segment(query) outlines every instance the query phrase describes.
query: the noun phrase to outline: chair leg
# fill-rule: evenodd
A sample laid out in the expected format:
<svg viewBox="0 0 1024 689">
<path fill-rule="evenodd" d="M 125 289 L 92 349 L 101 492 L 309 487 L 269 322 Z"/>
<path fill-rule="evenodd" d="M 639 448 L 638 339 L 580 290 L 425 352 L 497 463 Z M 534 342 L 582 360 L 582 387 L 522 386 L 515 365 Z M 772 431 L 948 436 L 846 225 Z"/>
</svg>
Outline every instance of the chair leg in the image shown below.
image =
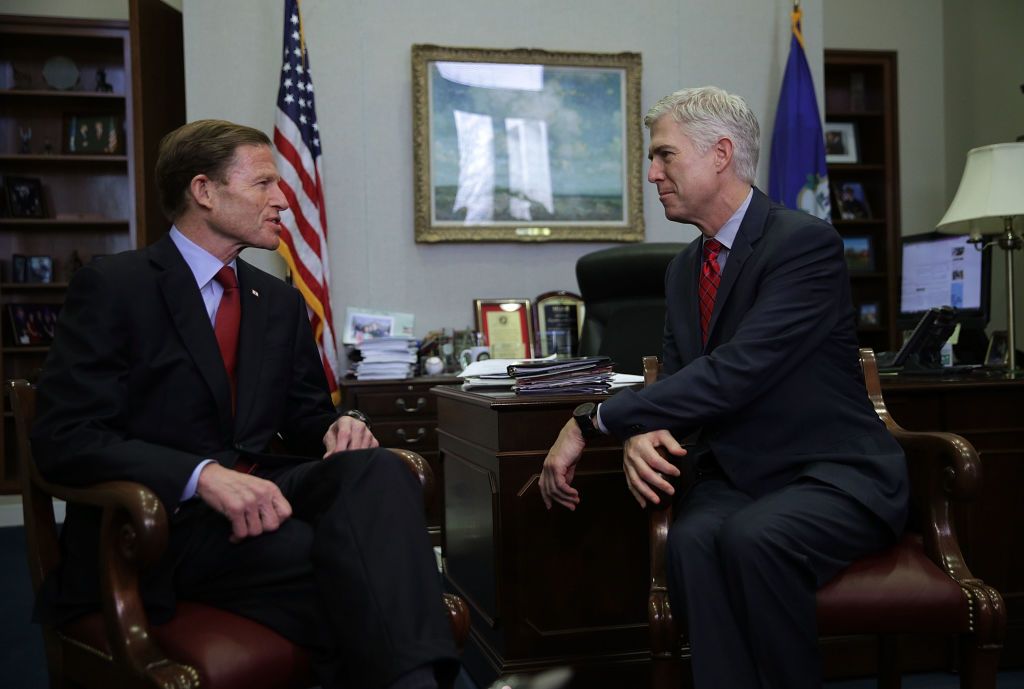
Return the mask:
<svg viewBox="0 0 1024 689">
<path fill-rule="evenodd" d="M 666 657 L 661 657 L 655 656 L 652 660 L 652 689 L 679 689 L 681 683 L 680 662 L 678 658 L 669 655 Z"/>
<path fill-rule="evenodd" d="M 982 645 L 971 635 L 963 635 L 960 639 L 960 655 L 961 659 L 960 678 L 960 689 L 996 689 L 999 656 L 1002 650 L 1002 643 Z"/>
<path fill-rule="evenodd" d="M 901 671 L 899 661 L 899 638 L 894 635 L 878 635 L 878 689 L 901 689 Z"/>
</svg>

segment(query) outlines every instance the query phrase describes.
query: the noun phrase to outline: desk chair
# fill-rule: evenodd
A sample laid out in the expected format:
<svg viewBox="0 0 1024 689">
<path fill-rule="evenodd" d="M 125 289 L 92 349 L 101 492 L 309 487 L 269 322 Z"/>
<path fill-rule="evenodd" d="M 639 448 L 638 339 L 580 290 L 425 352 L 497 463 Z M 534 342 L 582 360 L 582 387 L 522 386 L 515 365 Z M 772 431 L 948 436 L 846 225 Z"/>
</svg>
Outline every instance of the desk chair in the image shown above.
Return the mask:
<svg viewBox="0 0 1024 689">
<path fill-rule="evenodd" d="M 879 689 L 899 689 L 901 681 L 895 634 L 947 633 L 959 636 L 960 664 L 960 686 L 966 689 L 995 689 L 998 662 L 1006 627 L 1006 612 L 1000 593 L 973 576 L 964 562 L 953 525 L 954 503 L 971 501 L 980 487 L 980 461 L 974 447 L 962 437 L 950 433 L 906 431 L 893 420 L 885 407 L 873 350 L 859 350 L 868 394 L 877 413 L 906 452 L 911 488 L 911 511 L 907 529 L 900 541 L 888 549 L 854 562 L 817 592 L 817 618 L 821 636 L 858 634 L 879 636 Z M 650 510 L 651 585 L 648 606 L 654 671 L 652 676 L 654 689 L 677 689 L 680 685 L 678 662 L 680 645 L 667 595 L 666 550 L 668 531 L 673 519 L 670 500 L 667 508 Z M 645 384 L 654 383 L 661 368 L 656 357 L 644 357 Z"/>
<path fill-rule="evenodd" d="M 87 615 L 60 628 L 42 627 L 51 687 L 129 688 L 300 689 L 314 685 L 308 653 L 259 623 L 211 606 L 187 601 L 179 602 L 173 619 L 165 625 L 149 625 L 137 587 L 141 570 L 158 562 L 168 540 L 167 516 L 164 507 L 146 486 L 126 481 L 102 483 L 84 489 L 53 485 L 41 477 L 33 460 L 28 434 L 35 416 L 36 393 L 26 380 L 9 381 L 15 424 L 19 474 L 32 583 L 36 592 L 47 575 L 59 565 L 60 553 L 52 504 L 53 498 L 93 505 L 103 509 L 101 544 L 101 611 Z M 469 619 L 467 604 L 455 595 L 443 594 L 457 646 L 461 649 L 468 635 Z M 394 450 L 418 477 L 427 492 L 434 487 L 429 465 L 419 455 L 406 450 Z"/>
<path fill-rule="evenodd" d="M 639 363 L 645 354 L 661 351 L 665 317 L 665 295 L 664 276 L 669 263 L 687 245 L 683 243 L 643 243 L 612 247 L 582 256 L 577 262 L 576 271 L 580 293 L 586 308 L 580 343 L 580 356 L 590 356 L 600 354 L 610 356 L 619 372 L 641 374 Z"/>
</svg>

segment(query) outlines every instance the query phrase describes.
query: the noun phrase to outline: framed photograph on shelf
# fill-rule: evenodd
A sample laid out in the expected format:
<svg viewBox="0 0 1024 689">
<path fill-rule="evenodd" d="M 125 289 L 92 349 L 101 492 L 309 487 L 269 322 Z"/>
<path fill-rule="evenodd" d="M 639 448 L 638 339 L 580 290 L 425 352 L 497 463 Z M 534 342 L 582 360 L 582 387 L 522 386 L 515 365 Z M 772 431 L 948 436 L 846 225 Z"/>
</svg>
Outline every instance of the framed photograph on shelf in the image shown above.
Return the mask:
<svg viewBox="0 0 1024 689">
<path fill-rule="evenodd" d="M 70 115 L 66 117 L 66 136 L 63 149 L 69 154 L 94 155 L 110 155 L 125 154 L 125 137 L 122 118 L 117 115 L 104 115 L 88 114 L 86 115 Z"/>
<path fill-rule="evenodd" d="M 492 358 L 507 359 L 533 358 L 533 345 L 534 340 L 530 299 L 474 299 L 474 306 L 476 330 L 483 333 Z"/>
<path fill-rule="evenodd" d="M 45 209 L 43 201 L 42 184 L 39 178 L 6 176 L 4 180 L 8 210 L 11 217 L 18 218 L 42 218 L 46 217 Z"/>
<path fill-rule="evenodd" d="M 1009 356 L 1008 335 L 1006 330 L 995 330 L 991 334 L 985 357 L 984 366 L 990 368 L 1007 368 Z"/>
<path fill-rule="evenodd" d="M 872 219 L 872 212 L 862 183 L 853 181 L 834 182 L 833 187 L 840 218 L 844 220 L 863 220 Z"/>
<path fill-rule="evenodd" d="M 858 310 L 858 326 L 863 327 L 871 328 L 880 326 L 881 322 L 880 307 L 879 302 L 866 302 L 860 304 Z"/>
<path fill-rule="evenodd" d="M 555 291 L 543 294 L 537 297 L 534 303 L 534 322 L 537 349 L 536 356 L 545 357 L 554 354 L 561 356 L 575 356 L 578 351 L 584 316 L 585 307 L 581 296 L 565 291 Z"/>
<path fill-rule="evenodd" d="M 57 319 L 61 304 L 50 304 L 26 303 L 24 304 L 6 304 L 5 307 L 11 330 L 11 343 L 16 346 L 43 346 L 51 344 L 54 338 Z"/>
<path fill-rule="evenodd" d="M 826 159 L 826 163 L 859 163 L 858 146 L 855 124 L 851 122 L 826 122 L 824 128 Z"/>
<path fill-rule="evenodd" d="M 49 283 L 53 282 L 53 259 L 49 256 L 28 256 L 26 264 L 25 283 Z"/>
<path fill-rule="evenodd" d="M 417 242 L 487 241 L 524 242 L 563 241 L 643 241 L 642 182 L 643 138 L 640 123 L 641 54 L 637 53 L 594 53 L 552 52 L 534 49 L 485 49 L 416 45 L 412 46 L 415 237 Z"/>
<path fill-rule="evenodd" d="M 11 258 L 11 271 L 9 279 L 11 283 L 22 283 L 26 282 L 27 268 L 27 256 L 20 254 L 13 254 Z"/>
<path fill-rule="evenodd" d="M 871 236 L 843 236 L 843 240 L 845 257 L 848 268 L 851 273 L 858 273 L 873 272 L 875 268 L 875 261 L 873 240 Z"/>
</svg>

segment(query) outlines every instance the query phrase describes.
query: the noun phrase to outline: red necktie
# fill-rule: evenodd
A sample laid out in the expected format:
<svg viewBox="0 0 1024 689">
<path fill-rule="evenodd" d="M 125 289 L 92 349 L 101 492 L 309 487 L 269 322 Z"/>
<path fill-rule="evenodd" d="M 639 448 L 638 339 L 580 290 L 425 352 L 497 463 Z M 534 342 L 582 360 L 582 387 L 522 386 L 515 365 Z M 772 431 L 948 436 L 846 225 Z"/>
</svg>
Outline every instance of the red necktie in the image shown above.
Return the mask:
<svg viewBox="0 0 1024 689">
<path fill-rule="evenodd" d="M 232 410 L 235 406 L 237 386 L 236 370 L 240 319 L 240 297 L 236 275 L 230 266 L 223 266 L 214 277 L 222 286 L 224 291 L 215 317 L 214 330 L 228 376 L 231 384 L 232 400 Z"/>
<path fill-rule="evenodd" d="M 703 345 L 707 342 L 709 326 L 717 292 L 720 283 L 721 271 L 717 258 L 723 246 L 718 240 L 712 238 L 704 241 L 703 248 L 703 260 L 699 284 L 700 320 Z"/>
</svg>

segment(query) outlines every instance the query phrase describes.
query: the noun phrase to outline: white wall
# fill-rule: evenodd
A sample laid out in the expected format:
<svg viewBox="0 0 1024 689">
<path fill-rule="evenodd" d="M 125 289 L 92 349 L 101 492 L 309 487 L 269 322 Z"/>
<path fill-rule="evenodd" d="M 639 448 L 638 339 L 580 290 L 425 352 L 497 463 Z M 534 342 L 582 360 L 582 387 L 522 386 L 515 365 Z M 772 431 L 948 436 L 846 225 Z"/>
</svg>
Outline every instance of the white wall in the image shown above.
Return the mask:
<svg viewBox="0 0 1024 689">
<path fill-rule="evenodd" d="M 1018 0 L 944 0 L 946 93 L 945 98 L 947 121 L 945 141 L 947 161 L 946 204 L 952 200 L 958 186 L 968 151 L 972 148 L 994 143 L 1011 142 L 1024 133 L 1024 96 L 1019 88 L 1024 79 L 1024 57 L 1020 45 L 1020 33 L 1024 25 L 1024 4 Z M 1005 254 L 997 248 L 993 255 L 991 329 L 1006 329 L 1006 309 Z M 1015 253 L 1016 340 L 1018 349 L 1024 349 L 1024 251 Z M 1017 218 L 1015 228 L 1019 234 L 1024 233 L 1024 219 Z"/>
<path fill-rule="evenodd" d="M 745 96 L 760 119 L 764 140 L 769 141 L 783 68 L 788 49 L 790 0 L 751 3 L 743 0 L 645 0 L 625 5 L 618 0 L 568 0 L 558 3 L 536 0 L 507 3 L 490 0 L 447 0 L 427 3 L 306 0 L 302 6 L 322 133 L 335 316 L 341 319 L 347 305 L 414 312 L 417 335 L 438 327 L 463 327 L 472 324 L 471 300 L 476 297 L 529 297 L 554 289 L 576 290 L 574 267 L 578 257 L 607 244 L 462 244 L 416 245 L 413 239 L 412 119 L 410 46 L 415 43 L 502 48 L 529 47 L 571 51 L 640 52 L 643 57 L 642 108 L 681 86 L 715 84 Z M 187 117 L 222 117 L 271 131 L 278 80 L 283 14 L 280 0 L 184 0 Z M 666 222 L 656 195 L 645 189 L 644 205 L 648 241 L 688 241 L 696 231 Z M 821 0 L 803 2 L 807 51 L 817 85 L 821 83 L 822 18 Z M 763 151 L 759 180 L 764 187 L 768 155 Z"/>
</svg>

